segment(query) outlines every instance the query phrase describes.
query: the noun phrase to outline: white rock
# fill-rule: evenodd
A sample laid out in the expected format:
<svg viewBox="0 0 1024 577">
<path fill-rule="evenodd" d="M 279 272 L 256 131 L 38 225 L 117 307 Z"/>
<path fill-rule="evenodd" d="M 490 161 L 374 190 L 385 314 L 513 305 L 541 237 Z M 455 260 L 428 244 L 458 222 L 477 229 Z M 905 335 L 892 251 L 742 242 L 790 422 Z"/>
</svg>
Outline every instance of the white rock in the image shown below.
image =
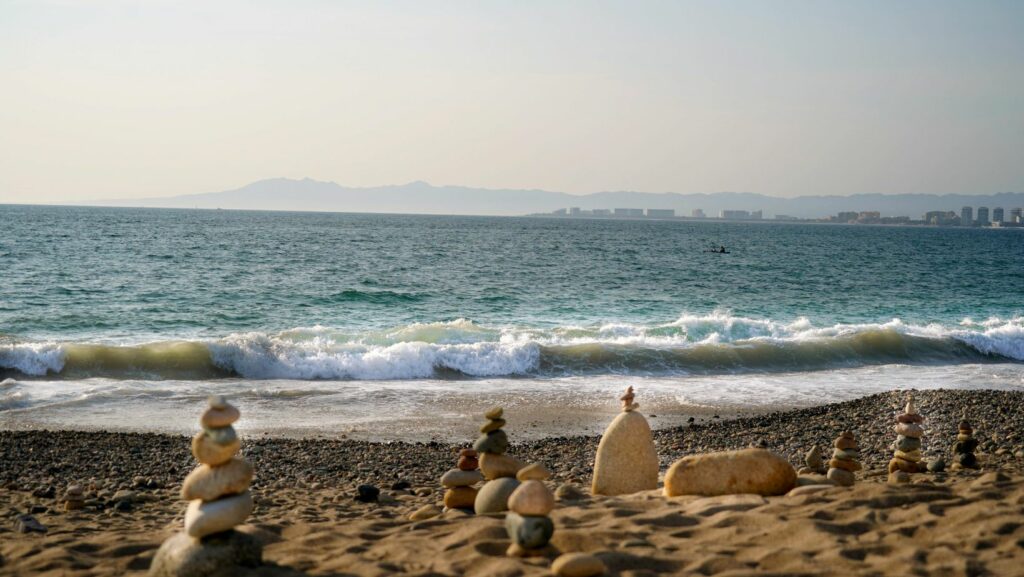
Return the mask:
<svg viewBox="0 0 1024 577">
<path fill-rule="evenodd" d="M 659 462 L 650 427 L 647 421 L 640 412 L 628 411 L 619 414 L 611 423 L 601 438 L 596 456 L 592 486 L 592 494 L 617 495 L 634 493 L 657 488 L 658 478 Z"/>
<path fill-rule="evenodd" d="M 251 494 L 248 490 L 238 495 L 224 498 L 215 501 L 205 502 L 198 500 L 191 501 L 186 511 L 185 518 L 185 530 L 188 535 L 198 538 L 228 530 L 244 522 L 251 513 L 254 505 Z"/>
</svg>

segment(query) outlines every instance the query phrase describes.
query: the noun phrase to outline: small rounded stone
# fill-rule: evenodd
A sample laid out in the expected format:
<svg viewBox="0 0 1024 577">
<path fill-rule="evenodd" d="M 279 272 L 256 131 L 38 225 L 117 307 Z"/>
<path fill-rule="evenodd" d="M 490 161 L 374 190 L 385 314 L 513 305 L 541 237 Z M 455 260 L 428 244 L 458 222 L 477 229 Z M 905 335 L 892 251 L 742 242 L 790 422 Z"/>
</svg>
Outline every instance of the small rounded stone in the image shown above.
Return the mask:
<svg viewBox="0 0 1024 577">
<path fill-rule="evenodd" d="M 236 438 L 233 443 L 225 444 L 217 444 L 204 430 L 193 437 L 192 446 L 192 452 L 194 456 L 200 463 L 215 466 L 225 463 L 231 459 L 238 451 L 240 447 L 240 441 Z"/>
<path fill-rule="evenodd" d="M 484 480 L 483 476 L 478 470 L 466 471 L 458 469 L 448 470 L 441 478 L 440 481 L 442 485 L 447 488 L 464 487 L 473 485 Z"/>
<path fill-rule="evenodd" d="M 186 510 L 185 519 L 185 531 L 188 535 L 198 538 L 228 530 L 244 522 L 252 511 L 254 504 L 251 494 L 247 491 L 237 495 L 207 502 L 196 500 L 191 501 Z"/>
<path fill-rule="evenodd" d="M 506 477 L 515 477 L 518 472 L 523 468 L 524 464 L 516 458 L 507 455 L 487 453 L 484 453 L 480 459 L 480 469 L 485 479 L 490 480 Z"/>
<path fill-rule="evenodd" d="M 506 530 L 512 542 L 526 549 L 538 549 L 547 545 L 554 532 L 554 525 L 550 518 L 543 516 L 524 516 L 510 511 L 506 516 Z"/>
<path fill-rule="evenodd" d="M 554 575 L 558 577 L 596 577 L 605 573 L 606 567 L 604 563 L 596 556 L 585 553 L 565 553 L 557 558 L 551 565 L 551 570 Z"/>
<path fill-rule="evenodd" d="M 457 469 L 464 471 L 471 471 L 476 470 L 479 466 L 479 460 L 475 457 L 460 457 L 457 464 Z"/>
<path fill-rule="evenodd" d="M 473 509 L 478 494 L 478 490 L 474 488 L 465 486 L 453 488 L 445 492 L 443 499 L 444 506 L 451 509 Z"/>
<path fill-rule="evenodd" d="M 503 407 L 497 406 L 488 410 L 484 415 L 485 419 L 491 420 L 500 419 L 503 415 Z"/>
<path fill-rule="evenodd" d="M 517 472 L 516 477 L 518 480 L 523 482 L 532 480 L 541 481 L 549 479 L 551 475 L 550 471 L 542 465 L 538 463 L 534 463 L 524 467 Z"/>
<path fill-rule="evenodd" d="M 554 496 L 541 480 L 525 480 L 510 496 L 507 503 L 509 510 L 524 516 L 547 516 L 555 506 Z"/>
<path fill-rule="evenodd" d="M 506 452 L 508 445 L 507 433 L 500 429 L 483 435 L 474 442 L 474 449 L 480 453 L 485 454 L 493 454 L 500 455 Z"/>
<path fill-rule="evenodd" d="M 519 481 L 513 478 L 507 477 L 487 482 L 478 492 L 475 502 L 474 507 L 476 514 L 483 514 L 500 513 L 508 510 L 507 503 L 509 497 L 519 485 Z"/>
<path fill-rule="evenodd" d="M 480 433 L 485 434 L 501 429 L 507 422 L 503 419 L 495 419 L 490 421 L 484 425 L 480 429 Z"/>
<path fill-rule="evenodd" d="M 421 507 L 409 515 L 409 521 L 420 521 L 429 519 L 440 516 L 442 513 L 441 509 L 434 505 L 429 504 Z"/>
<path fill-rule="evenodd" d="M 230 404 L 226 404 L 222 407 L 218 408 L 208 408 L 202 415 L 200 419 L 200 423 L 203 428 L 212 429 L 226 427 L 232 424 L 238 420 L 240 416 L 239 410 Z"/>
</svg>

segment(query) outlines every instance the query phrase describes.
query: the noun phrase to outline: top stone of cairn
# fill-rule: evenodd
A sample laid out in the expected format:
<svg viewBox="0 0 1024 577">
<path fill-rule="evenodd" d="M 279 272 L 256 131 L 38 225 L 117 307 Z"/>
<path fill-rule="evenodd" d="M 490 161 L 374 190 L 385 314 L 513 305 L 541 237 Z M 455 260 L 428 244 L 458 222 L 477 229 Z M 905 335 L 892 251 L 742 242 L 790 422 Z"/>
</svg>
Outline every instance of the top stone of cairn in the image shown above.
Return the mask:
<svg viewBox="0 0 1024 577">
<path fill-rule="evenodd" d="M 625 412 L 629 412 L 638 408 L 639 404 L 634 402 L 635 396 L 634 391 L 632 386 L 628 386 L 626 390 L 620 398 L 619 398 L 622 403 L 622 410 Z"/>
</svg>

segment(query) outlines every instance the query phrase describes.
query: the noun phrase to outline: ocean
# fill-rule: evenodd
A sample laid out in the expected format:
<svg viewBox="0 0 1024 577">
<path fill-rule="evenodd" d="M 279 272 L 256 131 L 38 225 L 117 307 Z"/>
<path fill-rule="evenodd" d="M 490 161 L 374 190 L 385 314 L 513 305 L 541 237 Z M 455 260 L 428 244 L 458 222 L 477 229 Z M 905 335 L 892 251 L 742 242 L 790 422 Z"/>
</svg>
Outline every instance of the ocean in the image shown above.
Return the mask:
<svg viewBox="0 0 1024 577">
<path fill-rule="evenodd" d="M 618 391 L 631 384 L 656 427 L 701 418 L 813 405 L 896 388 L 1024 388 L 1024 230 L 636 220 L 604 220 L 23 206 L 0 206 L 0 424 L 5 428 L 65 428 L 183 432 L 194 429 L 202 398 L 211 393 L 230 395 L 244 410 L 240 430 L 247 434 L 342 435 L 360 439 L 468 439 L 487 406 L 505 404 L 512 434 L 523 437 L 599 432 L 616 410 Z M 730 254 L 704 252 L 723 244 Z"/>
</svg>

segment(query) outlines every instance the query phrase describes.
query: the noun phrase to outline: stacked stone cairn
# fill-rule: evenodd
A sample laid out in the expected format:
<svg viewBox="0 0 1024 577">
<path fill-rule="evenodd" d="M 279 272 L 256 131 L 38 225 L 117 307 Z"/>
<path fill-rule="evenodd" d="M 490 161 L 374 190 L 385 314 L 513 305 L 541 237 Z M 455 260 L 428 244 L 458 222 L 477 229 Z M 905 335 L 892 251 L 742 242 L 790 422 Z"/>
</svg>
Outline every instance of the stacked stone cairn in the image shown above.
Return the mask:
<svg viewBox="0 0 1024 577">
<path fill-rule="evenodd" d="M 798 474 L 803 475 L 813 475 L 811 474 L 826 475 L 829 468 L 825 466 L 819 446 L 815 445 L 805 454 L 805 466 L 798 469 Z"/>
<path fill-rule="evenodd" d="M 979 468 L 977 458 L 974 452 L 977 448 L 978 442 L 973 436 L 973 429 L 970 423 L 966 419 L 966 414 L 965 418 L 959 422 L 957 439 L 952 447 L 953 457 L 953 463 L 950 469 L 955 470 L 966 468 L 971 469 L 975 469 Z"/>
<path fill-rule="evenodd" d="M 548 515 L 555 506 L 554 496 L 544 481 L 550 477 L 550 472 L 540 464 L 532 464 L 520 470 L 517 474 L 517 480 L 521 482 L 508 499 L 509 512 L 506 517 L 506 529 L 512 542 L 507 551 L 507 556 L 522 557 L 544 556 L 551 550 L 548 546 L 554 531 L 554 525 Z"/>
<path fill-rule="evenodd" d="M 476 514 L 486 514 L 501 513 L 508 510 L 507 502 L 510 495 L 520 485 L 515 475 L 524 465 L 521 461 L 505 454 L 508 447 L 507 435 L 502 428 L 507 422 L 502 417 L 504 410 L 500 407 L 494 407 L 484 415 L 488 421 L 480 428 L 481 436 L 475 441 L 473 449 L 479 454 L 479 467 L 486 482 L 477 494 L 474 506 Z"/>
<path fill-rule="evenodd" d="M 455 509 L 473 512 L 478 490 L 473 486 L 485 479 L 478 469 L 477 451 L 470 449 L 462 449 L 459 454 L 457 468 L 447 471 L 441 478 L 441 483 L 446 489 L 443 499 L 445 510 Z"/>
<path fill-rule="evenodd" d="M 77 484 L 72 484 L 67 487 L 64 496 L 64 510 L 67 511 L 79 510 L 84 508 L 85 504 L 84 492 L 82 486 Z"/>
<path fill-rule="evenodd" d="M 633 389 L 630 385 L 619 399 L 622 404 L 622 411 L 612 422 L 605 431 L 599 443 L 594 464 L 594 474 L 591 487 L 592 493 L 612 496 L 656 489 L 658 481 L 659 461 L 649 424 L 644 416 L 636 410 L 640 405 L 634 402 L 635 397 Z"/>
<path fill-rule="evenodd" d="M 240 567 L 256 567 L 262 562 L 262 547 L 260 542 L 246 532 L 235 530 L 252 512 L 254 504 L 249 488 L 254 473 L 251 464 L 236 456 L 241 444 L 232 425 L 240 416 L 239 411 L 222 397 L 210 397 L 209 406 L 199 419 L 203 430 L 192 439 L 192 453 L 201 464 L 185 478 L 181 491 L 181 497 L 189 502 L 184 519 L 184 531 L 165 541 L 154 558 L 150 571 L 151 576 L 205 577 L 209 575 L 236 574 L 244 572 Z"/>
<path fill-rule="evenodd" d="M 924 432 L 922 425 L 924 417 L 918 413 L 911 397 L 905 407 L 903 414 L 898 415 L 895 430 L 898 436 L 893 445 L 894 456 L 888 464 L 889 483 L 905 483 L 910 481 L 910 475 L 914 473 L 923 472 L 926 466 L 922 464 L 921 442 Z"/>
<path fill-rule="evenodd" d="M 861 469 L 859 447 L 853 432 L 845 431 L 834 441 L 834 448 L 832 458 L 828 461 L 829 469 L 826 477 L 839 485 L 848 487 L 853 485 L 855 481 L 855 472 Z"/>
</svg>

